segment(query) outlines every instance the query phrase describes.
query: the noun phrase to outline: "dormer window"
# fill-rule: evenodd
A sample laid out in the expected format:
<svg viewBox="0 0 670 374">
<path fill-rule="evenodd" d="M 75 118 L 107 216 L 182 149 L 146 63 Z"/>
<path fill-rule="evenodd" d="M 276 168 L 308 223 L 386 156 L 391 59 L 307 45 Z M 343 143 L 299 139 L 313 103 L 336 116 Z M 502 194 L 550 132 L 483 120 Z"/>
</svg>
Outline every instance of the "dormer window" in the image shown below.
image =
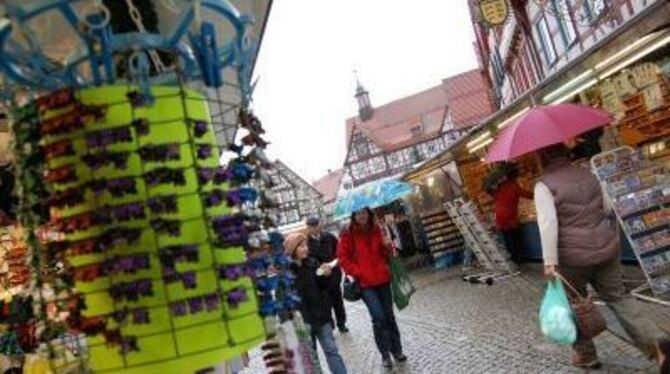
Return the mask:
<svg viewBox="0 0 670 374">
<path fill-rule="evenodd" d="M 410 129 L 410 131 L 413 137 L 416 137 L 422 135 L 423 131 L 423 127 L 422 124 L 418 124 L 420 125 L 415 126 Z"/>
</svg>

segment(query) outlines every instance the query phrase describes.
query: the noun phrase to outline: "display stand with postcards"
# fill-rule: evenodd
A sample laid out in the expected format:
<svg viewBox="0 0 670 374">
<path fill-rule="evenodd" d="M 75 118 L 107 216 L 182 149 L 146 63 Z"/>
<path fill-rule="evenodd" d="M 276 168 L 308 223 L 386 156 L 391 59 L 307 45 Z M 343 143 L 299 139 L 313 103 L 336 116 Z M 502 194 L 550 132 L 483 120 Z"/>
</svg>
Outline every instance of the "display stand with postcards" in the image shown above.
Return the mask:
<svg viewBox="0 0 670 374">
<path fill-rule="evenodd" d="M 466 243 L 486 270 L 484 273 L 476 274 L 464 275 L 462 280 L 477 283 L 483 282 L 490 286 L 494 281 L 518 274 L 514 265 L 509 259 L 509 255 L 505 249 L 494 239 L 490 229 L 479 216 L 475 206 L 472 202 L 465 202 L 463 199 L 459 198 L 445 204 L 447 210 L 453 219 L 458 229 L 465 239 Z"/>
<path fill-rule="evenodd" d="M 423 216 L 421 220 L 428 242 L 431 256 L 436 264 L 441 262 L 441 259 L 463 249 L 464 241 L 459 231 L 454 224 L 451 217 L 442 209 L 431 212 Z"/>
<path fill-rule="evenodd" d="M 622 147 L 594 156 L 591 161 L 592 169 L 603 185 L 618 219 L 647 279 L 648 283 L 632 292 L 636 297 L 670 306 L 670 174 L 665 166 L 642 158 L 638 152 L 629 147 Z"/>
</svg>

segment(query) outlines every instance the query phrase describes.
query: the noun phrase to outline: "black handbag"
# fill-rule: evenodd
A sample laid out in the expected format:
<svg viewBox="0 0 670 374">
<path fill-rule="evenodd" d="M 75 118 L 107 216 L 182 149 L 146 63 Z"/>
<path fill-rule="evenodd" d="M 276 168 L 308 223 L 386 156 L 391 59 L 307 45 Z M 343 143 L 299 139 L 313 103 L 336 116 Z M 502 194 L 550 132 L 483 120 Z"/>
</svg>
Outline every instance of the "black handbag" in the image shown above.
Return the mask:
<svg viewBox="0 0 670 374">
<path fill-rule="evenodd" d="M 355 280 L 350 279 L 347 275 L 344 280 L 343 289 L 343 298 L 350 302 L 355 302 L 360 300 L 362 296 L 362 292 L 360 284 Z"/>
<path fill-rule="evenodd" d="M 362 297 L 362 290 L 360 285 L 358 281 L 349 277 L 350 276 L 345 276 L 343 287 L 343 298 L 350 302 L 354 302 L 359 301 Z M 356 251 L 355 246 L 355 242 L 353 236 L 353 232 L 350 232 L 352 248 L 354 252 Z"/>
</svg>

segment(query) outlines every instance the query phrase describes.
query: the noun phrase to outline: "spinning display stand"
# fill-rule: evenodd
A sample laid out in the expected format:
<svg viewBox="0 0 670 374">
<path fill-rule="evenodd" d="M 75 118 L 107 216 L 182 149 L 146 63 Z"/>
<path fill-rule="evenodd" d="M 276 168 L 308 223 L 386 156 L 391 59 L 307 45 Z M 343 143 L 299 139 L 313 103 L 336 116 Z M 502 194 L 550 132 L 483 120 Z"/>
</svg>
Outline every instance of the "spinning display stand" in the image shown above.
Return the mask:
<svg viewBox="0 0 670 374">
<path fill-rule="evenodd" d="M 44 100 L 63 98 L 57 108 L 43 108 L 38 101 L 21 108 L 16 130 L 29 131 L 26 127 L 39 127 L 47 161 L 46 178 L 50 192 L 51 226 L 65 234 L 65 240 L 49 243 L 45 254 L 70 265 L 76 291 L 82 294 L 86 307 L 79 322 L 81 328 L 96 337 L 89 340 L 90 366 L 97 372 L 113 371 L 136 372 L 175 370 L 179 372 L 192 367 L 206 367 L 242 353 L 259 343 L 265 334 L 258 312 L 251 281 L 247 274 L 233 281 L 222 278 L 227 266 L 241 265 L 247 260 L 239 241 L 230 240 L 226 230 L 236 226 L 223 197 L 244 191 L 228 189 L 218 174 L 225 170 L 218 167 L 219 153 L 213 136 L 206 104 L 199 95 L 174 88 L 153 88 L 154 103 L 151 107 L 134 107 L 128 98 L 134 91 L 126 85 L 84 89 L 77 93 L 61 91 Z"/>
<path fill-rule="evenodd" d="M 0 69 L 12 87 L 3 92 L 10 108 L 20 205 L 18 215 L 25 234 L 30 272 L 27 304 L 7 318 L 15 329 L 25 326 L 31 330 L 21 336 L 3 334 L 3 354 L 19 358 L 35 353 L 52 372 L 83 371 L 137 373 L 188 373 L 221 366 L 222 361 L 238 357 L 267 338 L 281 339 L 276 330 L 280 323 L 295 329 L 292 319 L 298 301 L 274 217 L 266 212 L 276 205 L 267 173 L 272 164 L 265 156 L 262 123 L 247 109 L 252 89 L 250 82 L 255 46 L 247 30 L 253 18 L 240 13 L 225 0 L 206 0 L 174 6 L 174 23 L 167 22 L 162 34 L 148 32 L 133 1 L 125 2 L 137 32 L 113 33 L 110 21 L 126 15 L 113 14 L 101 2 L 62 0 L 7 7 L 8 22 L 0 23 Z M 33 28 L 41 16 L 62 20 L 51 25 L 50 32 L 64 33 L 65 41 L 80 44 L 60 62 L 46 52 Z M 269 369 L 290 372 L 297 356 L 284 349 L 267 364 Z M 233 155 L 226 165 L 219 164 L 222 151 Z"/>
</svg>

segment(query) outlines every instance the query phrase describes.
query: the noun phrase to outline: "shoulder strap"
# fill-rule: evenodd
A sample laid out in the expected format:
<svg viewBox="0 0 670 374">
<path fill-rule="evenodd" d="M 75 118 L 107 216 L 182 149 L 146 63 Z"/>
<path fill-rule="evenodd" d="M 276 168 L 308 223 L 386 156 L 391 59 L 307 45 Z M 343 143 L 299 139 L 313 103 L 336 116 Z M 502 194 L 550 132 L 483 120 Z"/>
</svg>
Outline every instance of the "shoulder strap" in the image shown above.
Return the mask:
<svg viewBox="0 0 670 374">
<path fill-rule="evenodd" d="M 351 242 L 351 245 L 354 261 L 357 261 L 356 256 L 357 258 L 357 251 L 356 251 L 354 235 L 353 229 L 350 225 L 349 229 L 349 233 Z"/>
<path fill-rule="evenodd" d="M 562 281 L 573 294 L 578 300 L 585 300 L 586 298 L 579 293 L 561 274 L 557 272 L 556 274 L 558 278 Z"/>
</svg>

